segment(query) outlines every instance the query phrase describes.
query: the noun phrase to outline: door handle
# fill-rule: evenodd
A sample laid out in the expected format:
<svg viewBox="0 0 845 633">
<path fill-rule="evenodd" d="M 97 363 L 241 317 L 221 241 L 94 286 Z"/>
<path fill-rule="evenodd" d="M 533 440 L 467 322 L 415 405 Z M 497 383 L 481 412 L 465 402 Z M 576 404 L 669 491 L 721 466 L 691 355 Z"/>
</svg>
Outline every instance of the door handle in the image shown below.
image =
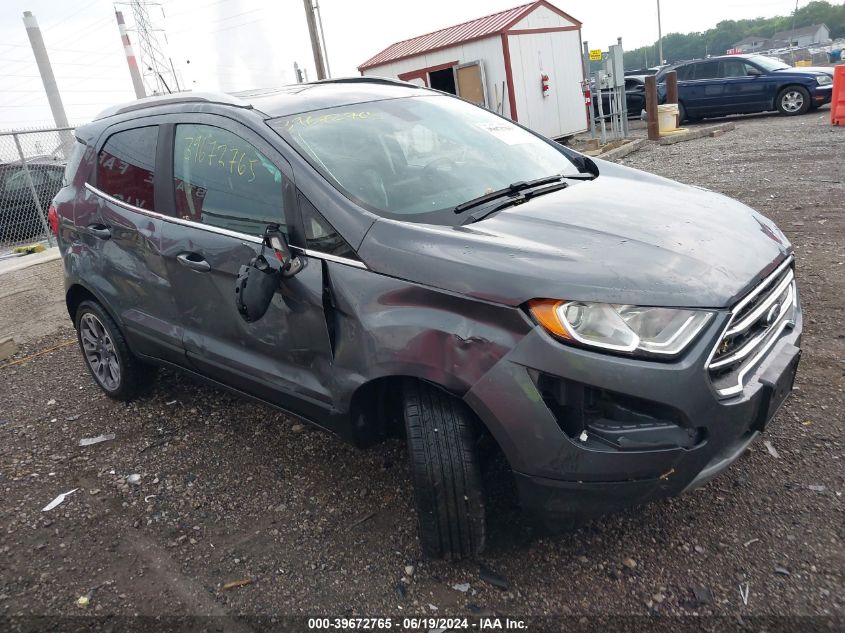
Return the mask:
<svg viewBox="0 0 845 633">
<path fill-rule="evenodd" d="M 110 227 L 100 224 L 91 224 L 87 226 L 88 232 L 98 238 L 106 240 L 111 238 L 111 231 Z"/>
<path fill-rule="evenodd" d="M 208 272 L 211 268 L 210 264 L 200 255 L 196 253 L 183 253 L 176 257 L 177 261 L 182 265 L 191 269 L 202 272 Z"/>
</svg>

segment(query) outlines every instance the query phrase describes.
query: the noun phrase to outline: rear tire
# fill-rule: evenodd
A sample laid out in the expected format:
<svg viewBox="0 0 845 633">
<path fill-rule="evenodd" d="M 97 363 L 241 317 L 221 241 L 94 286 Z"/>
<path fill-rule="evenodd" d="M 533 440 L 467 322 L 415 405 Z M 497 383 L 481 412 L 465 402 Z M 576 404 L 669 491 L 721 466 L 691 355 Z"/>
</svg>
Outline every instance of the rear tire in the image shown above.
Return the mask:
<svg viewBox="0 0 845 633">
<path fill-rule="evenodd" d="M 96 301 L 84 300 L 77 308 L 74 322 L 77 332 L 77 338 L 86 366 L 97 384 L 107 396 L 116 400 L 129 401 L 133 399 L 153 382 L 157 368 L 143 364 L 133 356 L 118 326 L 107 312 Z"/>
<path fill-rule="evenodd" d="M 482 551 L 485 543 L 485 512 L 481 477 L 472 424 L 472 414 L 463 402 L 428 384 L 410 380 L 405 383 L 403 408 L 422 553 L 427 557 L 454 560 L 474 556 Z"/>
<path fill-rule="evenodd" d="M 792 116 L 806 113 L 809 109 L 811 104 L 811 99 L 808 90 L 802 86 L 788 86 L 779 93 L 776 100 L 776 105 L 779 112 L 783 115 Z"/>
</svg>

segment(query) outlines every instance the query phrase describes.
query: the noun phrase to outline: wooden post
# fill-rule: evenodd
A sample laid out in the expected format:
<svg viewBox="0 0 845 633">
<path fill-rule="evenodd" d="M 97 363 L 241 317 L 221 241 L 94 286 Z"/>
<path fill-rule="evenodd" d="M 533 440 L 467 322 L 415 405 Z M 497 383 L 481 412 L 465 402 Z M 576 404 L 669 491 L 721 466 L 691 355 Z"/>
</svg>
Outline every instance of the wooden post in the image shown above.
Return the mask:
<svg viewBox="0 0 845 633">
<path fill-rule="evenodd" d="M 665 76 L 667 94 L 666 103 L 673 104 L 678 104 L 677 71 L 668 71 Z M 680 115 L 677 115 L 675 125 L 676 128 L 680 127 Z"/>
<path fill-rule="evenodd" d="M 648 138 L 650 140 L 659 140 L 660 136 L 657 110 L 658 102 L 656 77 L 653 75 L 648 75 L 645 80 L 646 103 Z"/>
<path fill-rule="evenodd" d="M 667 94 L 667 98 L 666 102 L 670 104 L 678 104 L 677 71 L 668 71 L 665 76 Z"/>
</svg>

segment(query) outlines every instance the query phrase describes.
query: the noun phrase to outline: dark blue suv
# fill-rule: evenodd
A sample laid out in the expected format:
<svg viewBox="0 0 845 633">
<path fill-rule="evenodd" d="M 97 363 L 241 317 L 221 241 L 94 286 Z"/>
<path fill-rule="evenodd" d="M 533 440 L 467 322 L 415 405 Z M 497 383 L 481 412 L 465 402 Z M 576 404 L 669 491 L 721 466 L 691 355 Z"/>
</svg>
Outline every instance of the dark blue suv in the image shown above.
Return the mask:
<svg viewBox="0 0 845 633">
<path fill-rule="evenodd" d="M 661 70 L 657 77 L 658 84 L 665 81 L 666 72 L 677 70 L 680 121 L 696 121 L 706 117 L 770 111 L 776 110 L 785 115 L 797 115 L 830 102 L 832 91 L 832 81 L 829 75 L 820 72 L 790 67 L 779 60 L 760 55 L 732 55 L 680 63 Z"/>
</svg>

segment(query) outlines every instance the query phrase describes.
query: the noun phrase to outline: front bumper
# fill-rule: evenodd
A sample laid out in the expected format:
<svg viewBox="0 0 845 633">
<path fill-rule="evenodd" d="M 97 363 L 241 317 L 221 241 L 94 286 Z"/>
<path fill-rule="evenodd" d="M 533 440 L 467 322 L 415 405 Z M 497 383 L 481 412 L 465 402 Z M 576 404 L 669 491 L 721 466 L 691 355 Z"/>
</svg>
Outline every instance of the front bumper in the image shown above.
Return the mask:
<svg viewBox="0 0 845 633">
<path fill-rule="evenodd" d="M 815 88 L 812 97 L 815 106 L 820 106 L 831 102 L 833 89 L 832 83 L 831 85 L 819 86 Z"/>
<path fill-rule="evenodd" d="M 656 362 L 609 355 L 560 344 L 538 326 L 466 393 L 465 400 L 481 418 L 501 446 L 513 469 L 523 509 L 530 513 L 555 516 L 594 516 L 655 499 L 675 495 L 703 484 L 733 463 L 766 425 L 773 386 L 784 371 L 793 370 L 799 353 L 802 325 L 800 306 L 796 308 L 793 328 L 785 330 L 748 377 L 740 394 L 720 400 L 711 384 L 706 367 L 708 358 L 730 315 L 721 312 L 683 358 L 674 362 Z M 644 428 L 643 439 L 614 445 L 606 439 L 613 436 L 613 429 L 604 425 L 601 439 L 588 427 L 584 436 L 566 422 L 571 406 L 557 407 L 548 397 L 549 381 L 576 386 L 576 393 L 600 393 L 610 418 L 621 411 L 624 418 L 617 428 Z"/>
</svg>

